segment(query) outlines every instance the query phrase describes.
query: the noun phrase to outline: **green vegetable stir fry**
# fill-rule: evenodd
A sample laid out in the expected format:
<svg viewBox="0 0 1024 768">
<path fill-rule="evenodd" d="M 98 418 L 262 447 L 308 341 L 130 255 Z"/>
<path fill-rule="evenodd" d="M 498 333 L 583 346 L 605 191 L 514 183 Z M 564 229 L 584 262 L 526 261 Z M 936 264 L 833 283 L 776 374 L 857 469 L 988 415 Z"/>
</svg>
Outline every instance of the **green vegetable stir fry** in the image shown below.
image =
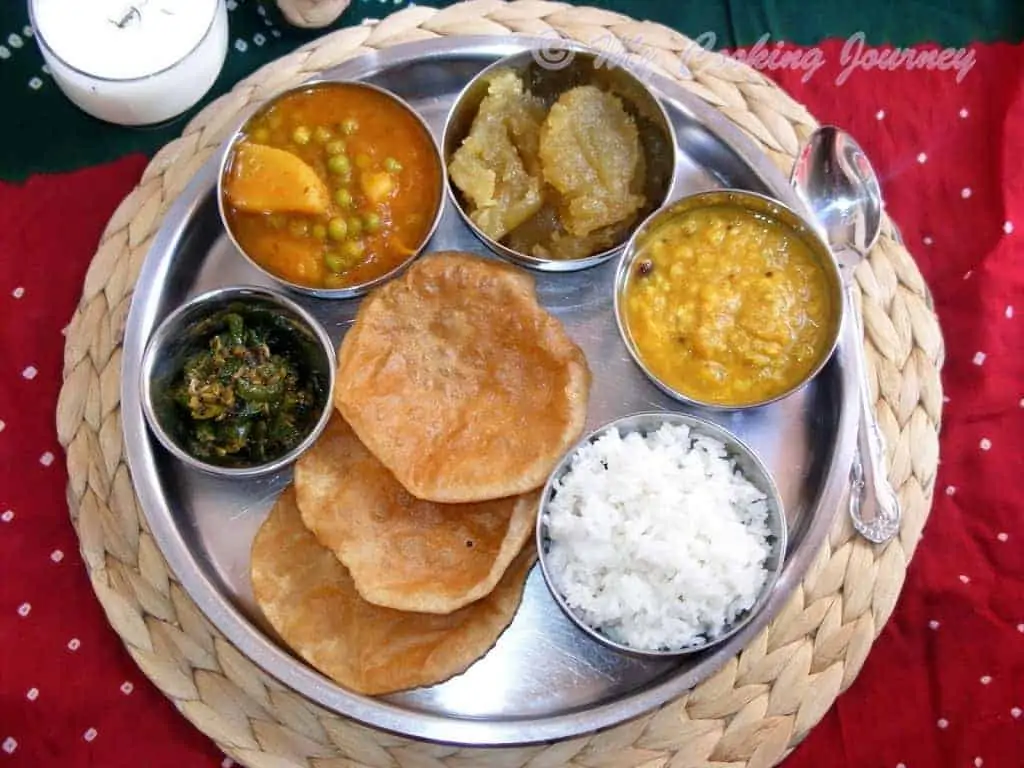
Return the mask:
<svg viewBox="0 0 1024 768">
<path fill-rule="evenodd" d="M 225 457 L 260 462 L 281 456 L 296 446 L 304 437 L 311 412 L 317 406 L 313 382 L 303 382 L 296 364 L 286 356 L 274 353 L 268 344 L 267 332 L 247 325 L 239 314 L 230 313 L 225 316 L 226 330 L 212 337 L 208 349 L 195 354 L 186 361 L 180 381 L 171 389 L 171 397 L 191 418 L 186 420 L 187 449 L 195 458 L 217 460 Z"/>
</svg>

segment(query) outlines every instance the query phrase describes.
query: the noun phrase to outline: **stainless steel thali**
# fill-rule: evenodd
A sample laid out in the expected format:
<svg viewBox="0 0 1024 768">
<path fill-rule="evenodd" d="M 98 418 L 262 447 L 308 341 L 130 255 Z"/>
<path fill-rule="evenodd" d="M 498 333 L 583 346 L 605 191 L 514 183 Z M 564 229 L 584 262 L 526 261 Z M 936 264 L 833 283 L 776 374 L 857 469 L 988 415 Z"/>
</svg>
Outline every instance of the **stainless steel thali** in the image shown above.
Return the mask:
<svg viewBox="0 0 1024 768">
<path fill-rule="evenodd" d="M 744 630 L 716 649 L 675 661 L 644 661 L 616 654 L 583 635 L 562 615 L 534 569 L 518 615 L 493 649 L 464 674 L 438 686 L 376 699 L 347 692 L 296 658 L 277 641 L 253 600 L 247 569 L 251 539 L 291 472 L 260 480 L 225 480 L 202 475 L 175 462 L 146 431 L 137 382 L 145 344 L 159 320 L 187 298 L 218 286 L 269 282 L 232 249 L 218 216 L 215 188 L 219 156 L 206 163 L 170 210 L 148 254 L 136 288 L 124 345 L 122 408 L 124 437 L 135 487 L 155 539 L 178 579 L 205 614 L 240 650 L 275 678 L 322 706 L 366 724 L 413 737 L 467 745 L 502 745 L 557 740 L 611 726 L 661 705 L 699 683 L 745 646 L 783 606 L 824 540 L 844 497 L 855 435 L 856 385 L 846 362 L 852 336 L 848 326 L 835 356 L 816 379 L 793 396 L 767 407 L 748 412 L 701 414 L 733 430 L 758 452 L 775 477 L 787 510 L 790 546 L 785 569 L 765 610 Z M 612 304 L 613 262 L 578 273 L 535 273 L 540 301 L 560 318 L 595 372 L 586 431 L 637 410 L 689 410 L 661 394 L 632 362 L 618 334 Z M 728 185 L 766 193 L 807 214 L 785 178 L 751 140 L 711 108 L 668 79 L 649 74 L 645 81 L 663 101 L 675 126 L 680 147 L 674 196 Z M 400 46 L 360 57 L 324 74 L 324 78 L 365 79 L 394 92 L 415 106 L 439 138 L 450 104 L 471 77 L 497 58 L 538 44 L 529 38 L 450 38 Z M 485 254 L 483 245 L 469 232 L 450 203 L 427 250 L 455 248 Z M 337 343 L 354 315 L 359 300 L 333 301 L 294 297 L 320 320 Z"/>
</svg>

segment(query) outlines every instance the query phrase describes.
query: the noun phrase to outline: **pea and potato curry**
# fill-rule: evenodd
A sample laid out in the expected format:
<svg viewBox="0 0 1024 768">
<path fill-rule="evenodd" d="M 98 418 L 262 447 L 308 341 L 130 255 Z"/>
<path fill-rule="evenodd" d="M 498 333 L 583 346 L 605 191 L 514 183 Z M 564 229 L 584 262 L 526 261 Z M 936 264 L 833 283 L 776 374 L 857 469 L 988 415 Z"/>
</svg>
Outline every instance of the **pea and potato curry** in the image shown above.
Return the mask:
<svg viewBox="0 0 1024 768">
<path fill-rule="evenodd" d="M 649 233 L 641 244 L 624 289 L 624 318 L 636 350 L 652 374 L 681 394 L 703 402 L 726 406 L 744 406 L 785 394 L 807 376 L 829 350 L 835 312 L 825 271 L 802 238 L 780 223 L 730 203 L 682 212 Z"/>
<path fill-rule="evenodd" d="M 258 265 L 288 282 L 311 288 L 342 288 L 367 282 L 390 272 L 423 247 L 441 202 L 441 171 L 432 138 L 412 113 L 388 95 L 354 83 L 326 83 L 286 95 L 248 123 L 229 160 L 224 179 L 224 207 L 227 224 L 239 245 Z"/>
</svg>

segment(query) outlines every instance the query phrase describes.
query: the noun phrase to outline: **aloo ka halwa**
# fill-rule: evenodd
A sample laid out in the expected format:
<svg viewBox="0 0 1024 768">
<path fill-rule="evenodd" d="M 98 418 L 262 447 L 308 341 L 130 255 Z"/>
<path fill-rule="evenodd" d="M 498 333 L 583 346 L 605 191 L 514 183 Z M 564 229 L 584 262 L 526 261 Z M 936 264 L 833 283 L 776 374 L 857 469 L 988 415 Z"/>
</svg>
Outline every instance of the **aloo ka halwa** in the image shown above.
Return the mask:
<svg viewBox="0 0 1024 768">
<path fill-rule="evenodd" d="M 806 377 L 822 359 L 832 341 L 836 311 L 826 273 L 807 243 L 783 224 L 730 203 L 682 212 L 651 231 L 641 242 L 623 293 L 625 323 L 639 357 L 655 377 L 684 396 L 710 404 L 739 407 L 768 400 L 786 393 Z"/>
</svg>

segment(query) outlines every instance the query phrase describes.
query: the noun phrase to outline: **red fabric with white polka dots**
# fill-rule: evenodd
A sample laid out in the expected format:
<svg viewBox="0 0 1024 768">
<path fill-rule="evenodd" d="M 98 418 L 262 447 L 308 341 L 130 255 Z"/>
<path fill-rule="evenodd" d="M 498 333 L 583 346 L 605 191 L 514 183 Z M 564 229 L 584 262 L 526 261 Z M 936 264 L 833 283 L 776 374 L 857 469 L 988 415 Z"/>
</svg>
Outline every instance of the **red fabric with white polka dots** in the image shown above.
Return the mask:
<svg viewBox="0 0 1024 768">
<path fill-rule="evenodd" d="M 802 71 L 768 70 L 820 119 L 849 128 L 865 147 L 882 175 L 887 203 L 934 292 L 947 343 L 942 458 L 933 511 L 897 608 L 856 682 L 786 763 L 786 768 L 935 768 L 939 766 L 1006 768 L 1024 767 L 1024 492 L 1017 481 L 1024 475 L 1024 327 L 1024 47 L 975 46 L 976 65 L 959 84 L 953 71 L 856 71 L 840 87 L 841 42 L 822 46 L 825 65 L 804 83 Z M 36 177 L 23 186 L 0 185 L 0 628 L 0 766 L 216 766 L 230 763 L 179 715 L 132 664 L 93 597 L 65 509 L 63 456 L 53 429 L 53 413 L 61 375 L 63 328 L 73 310 L 89 260 L 109 214 L 137 180 L 145 161 L 135 156 L 107 166 L 56 177 Z"/>
</svg>

